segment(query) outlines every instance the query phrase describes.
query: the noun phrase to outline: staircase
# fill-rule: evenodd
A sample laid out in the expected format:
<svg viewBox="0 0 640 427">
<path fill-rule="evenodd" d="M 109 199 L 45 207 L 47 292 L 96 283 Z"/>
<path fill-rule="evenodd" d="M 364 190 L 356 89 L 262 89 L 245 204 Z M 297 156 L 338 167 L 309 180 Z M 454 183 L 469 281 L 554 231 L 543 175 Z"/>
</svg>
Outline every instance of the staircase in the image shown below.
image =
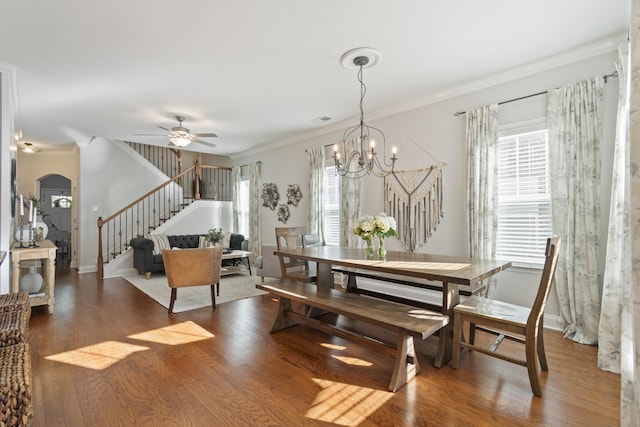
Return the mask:
<svg viewBox="0 0 640 427">
<path fill-rule="evenodd" d="M 173 177 L 140 197 L 106 218 L 99 217 L 97 222 L 98 230 L 98 277 L 102 279 L 104 272 L 104 264 L 108 263 L 126 251 L 132 238 L 146 235 L 179 213 L 196 200 L 232 200 L 231 169 L 226 167 L 202 165 L 197 161 L 189 168 L 181 172 L 181 158 L 180 151 L 164 147 L 158 147 L 128 142 L 126 143 L 166 174 Z M 220 195 L 224 199 L 217 199 Z M 177 160 L 172 161 L 171 156 Z"/>
</svg>

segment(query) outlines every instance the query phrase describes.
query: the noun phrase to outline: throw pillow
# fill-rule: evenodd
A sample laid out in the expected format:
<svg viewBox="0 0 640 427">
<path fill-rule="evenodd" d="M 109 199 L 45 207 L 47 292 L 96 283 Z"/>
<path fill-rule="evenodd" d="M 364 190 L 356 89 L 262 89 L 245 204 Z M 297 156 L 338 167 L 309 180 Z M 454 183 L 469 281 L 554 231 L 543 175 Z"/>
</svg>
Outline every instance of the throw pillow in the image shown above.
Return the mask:
<svg viewBox="0 0 640 427">
<path fill-rule="evenodd" d="M 229 248 L 230 244 L 230 232 L 224 232 L 224 235 L 222 241 L 222 247 L 225 248 Z"/>
<path fill-rule="evenodd" d="M 171 247 L 167 237 L 165 234 L 150 234 L 146 237 L 153 241 L 154 245 L 153 254 L 158 255 L 162 254 L 162 249 L 170 249 Z"/>
<path fill-rule="evenodd" d="M 200 236 L 199 239 L 199 243 L 198 248 L 205 248 L 212 247 L 213 245 L 211 242 L 207 241 L 205 237 L 204 236 Z"/>
</svg>

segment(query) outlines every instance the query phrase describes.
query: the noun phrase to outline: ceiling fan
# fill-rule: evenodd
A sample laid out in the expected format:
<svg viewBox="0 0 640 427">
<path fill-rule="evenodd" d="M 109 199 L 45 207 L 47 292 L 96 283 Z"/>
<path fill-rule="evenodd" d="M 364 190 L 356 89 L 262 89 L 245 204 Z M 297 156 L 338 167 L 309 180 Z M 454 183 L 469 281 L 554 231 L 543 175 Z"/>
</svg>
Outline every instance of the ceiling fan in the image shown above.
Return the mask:
<svg viewBox="0 0 640 427">
<path fill-rule="evenodd" d="M 192 142 L 199 143 L 210 147 L 214 147 L 217 145 L 203 140 L 199 138 L 214 138 L 218 136 L 214 133 L 191 133 L 188 128 L 183 127 L 182 124 L 186 117 L 177 115 L 175 117 L 178 122 L 178 126 L 170 128 L 171 129 L 161 126 L 156 126 L 159 128 L 168 132 L 169 133 L 161 135 L 157 134 L 134 134 L 138 136 L 160 136 L 169 137 L 170 142 L 174 145 L 181 148 L 185 147 Z"/>
</svg>

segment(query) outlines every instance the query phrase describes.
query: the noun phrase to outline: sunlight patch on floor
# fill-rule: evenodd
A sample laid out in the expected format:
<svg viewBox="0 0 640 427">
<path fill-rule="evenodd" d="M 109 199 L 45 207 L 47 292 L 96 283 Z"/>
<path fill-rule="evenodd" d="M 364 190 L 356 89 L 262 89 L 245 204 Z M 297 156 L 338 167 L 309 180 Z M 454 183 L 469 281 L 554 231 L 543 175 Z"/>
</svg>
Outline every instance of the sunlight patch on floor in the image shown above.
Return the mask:
<svg viewBox="0 0 640 427">
<path fill-rule="evenodd" d="M 128 338 L 151 342 L 168 345 L 181 345 L 209 339 L 215 336 L 190 320 L 172 325 L 135 334 L 128 336 Z"/>
<path fill-rule="evenodd" d="M 130 355 L 137 352 L 149 349 L 146 347 L 114 341 L 106 341 L 97 344 L 45 357 L 45 359 L 96 370 L 103 370 L 124 359 Z"/>
<path fill-rule="evenodd" d="M 320 345 L 326 348 L 337 350 L 345 350 L 346 348 L 346 346 L 338 345 L 330 343 L 321 343 Z"/>
<path fill-rule="evenodd" d="M 374 365 L 372 363 L 359 358 L 348 357 L 335 355 L 332 355 L 332 357 L 346 364 L 357 366 L 370 366 Z"/>
<path fill-rule="evenodd" d="M 384 391 L 314 378 L 312 380 L 322 388 L 316 397 L 310 409 L 306 412 L 305 416 L 312 419 L 334 424 L 346 426 L 356 426 L 363 422 L 372 414 L 388 401 L 393 396 L 392 392 Z"/>
</svg>

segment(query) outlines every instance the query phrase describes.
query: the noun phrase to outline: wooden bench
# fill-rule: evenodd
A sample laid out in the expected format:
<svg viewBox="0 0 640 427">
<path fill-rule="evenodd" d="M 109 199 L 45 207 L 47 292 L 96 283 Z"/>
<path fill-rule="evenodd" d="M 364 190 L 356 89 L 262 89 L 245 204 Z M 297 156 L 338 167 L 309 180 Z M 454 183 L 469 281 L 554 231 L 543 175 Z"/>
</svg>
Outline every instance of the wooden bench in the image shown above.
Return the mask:
<svg viewBox="0 0 640 427">
<path fill-rule="evenodd" d="M 403 276 L 345 267 L 335 267 L 331 270 L 335 273 L 341 273 L 347 276 L 347 282 L 346 291 L 350 293 L 357 293 L 396 302 L 425 308 L 433 310 L 442 310 L 442 305 L 424 302 L 363 288 L 357 287 L 357 278 L 360 277 L 377 281 L 391 283 L 439 292 L 443 292 L 443 286 L 441 282 L 429 282 L 408 276 Z M 463 296 L 468 296 L 480 293 L 486 286 L 482 285 L 474 287 L 463 285 L 459 285 L 459 294 Z"/>
<path fill-rule="evenodd" d="M 270 332 L 272 333 L 301 323 L 340 337 L 351 340 L 365 346 L 379 350 L 395 358 L 394 368 L 389 386 L 389 390 L 394 392 L 419 373 L 420 369 L 414 346 L 414 337 L 423 340 L 442 328 L 449 322 L 448 316 L 420 308 L 332 289 L 321 290 L 314 284 L 304 283 L 286 279 L 279 281 L 257 284 L 256 287 L 279 297 L 279 306 Z M 395 332 L 398 336 L 395 348 L 391 345 L 370 339 L 363 335 L 340 328 L 319 318 L 293 311 L 291 301 L 304 304 L 306 306 L 360 320 Z"/>
</svg>

